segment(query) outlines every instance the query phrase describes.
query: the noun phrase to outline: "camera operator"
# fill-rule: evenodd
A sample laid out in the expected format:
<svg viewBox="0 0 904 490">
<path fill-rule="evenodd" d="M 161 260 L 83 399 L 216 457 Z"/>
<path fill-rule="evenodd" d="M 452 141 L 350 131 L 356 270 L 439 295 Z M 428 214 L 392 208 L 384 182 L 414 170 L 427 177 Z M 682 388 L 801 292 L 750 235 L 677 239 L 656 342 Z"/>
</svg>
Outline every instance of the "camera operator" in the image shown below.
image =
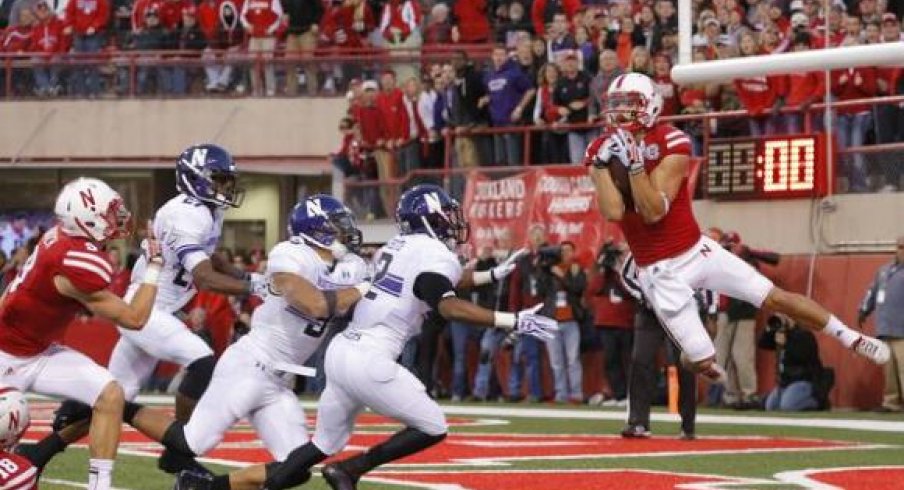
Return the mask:
<svg viewBox="0 0 904 490">
<path fill-rule="evenodd" d="M 539 287 L 543 274 L 540 264 L 540 250 L 548 250 L 546 232 L 543 224 L 533 224 L 528 231 L 528 238 L 530 253 L 520 259 L 515 270 L 510 276 L 509 305 L 511 311 L 519 311 L 543 302 Z M 525 372 L 528 381 L 529 401 L 539 402 L 543 397 L 543 392 L 540 373 L 541 366 L 540 349 L 540 340 L 530 336 L 518 336 L 514 339 L 514 349 L 509 379 L 509 401 L 516 402 L 522 400 L 522 372 Z M 522 354 L 525 358 L 522 364 Z"/>
<path fill-rule="evenodd" d="M 727 406 L 738 409 L 759 409 L 761 404 L 757 391 L 757 378 L 755 360 L 755 333 L 757 308 L 751 304 L 732 298 L 727 298 L 725 310 L 718 315 L 715 341 L 716 353 L 716 362 L 726 369 L 727 375 L 722 401 Z M 725 248 L 758 269 L 761 261 L 774 266 L 779 262 L 779 255 L 772 252 L 756 250 L 742 244 L 739 234 L 735 232 L 729 232 L 716 239 Z M 712 234 L 719 235 L 718 230 L 711 230 Z"/>
<path fill-rule="evenodd" d="M 826 396 L 829 389 L 817 389 L 816 383 L 821 379 L 823 370 L 815 337 L 809 330 L 799 328 L 788 318 L 783 315 L 775 314 L 768 318 L 766 328 L 759 340 L 759 348 L 776 351 L 776 386 L 767 397 L 765 405 L 766 410 L 796 411 L 820 409 L 820 399 Z"/>
<path fill-rule="evenodd" d="M 627 402 L 627 367 L 630 362 L 634 333 L 634 322 L 636 302 L 634 297 L 626 291 L 619 278 L 618 266 L 623 253 L 622 246 L 609 239 L 601 248 L 596 261 L 596 273 L 592 276 L 587 290 L 586 299 L 593 312 L 594 325 L 603 350 L 605 370 L 611 397 L 603 402 L 603 406 L 624 406 Z"/>
<path fill-rule="evenodd" d="M 560 403 L 583 403 L 582 376 L 582 369 L 580 353 L 580 326 L 586 314 L 581 302 L 586 286 L 586 275 L 579 263 L 575 262 L 575 243 L 565 240 L 559 247 L 545 247 L 538 250 L 539 285 L 539 294 L 544 303 L 544 311 L 553 314 L 560 326 L 553 339 L 545 341 L 553 374 L 555 390 L 555 402 Z"/>
<path fill-rule="evenodd" d="M 676 344 L 669 338 L 654 312 L 645 302 L 638 278 L 638 270 L 632 255 L 628 252 L 619 267 L 619 277 L 625 290 L 638 302 L 634 321 L 635 329 L 629 381 L 628 422 L 620 434 L 625 438 L 651 438 L 650 411 L 657 385 L 656 366 L 657 353 L 662 346 L 666 344 L 666 360 L 669 365 L 678 367 L 679 401 L 679 412 L 681 423 L 681 431 L 679 437 L 684 440 L 695 440 L 695 424 L 697 401 L 696 373 L 684 367 L 680 360 L 680 351 Z M 699 304 L 703 298 L 706 302 L 699 307 L 708 314 L 715 310 L 716 294 L 695 294 Z"/>
<path fill-rule="evenodd" d="M 484 330 L 481 338 L 479 360 L 474 380 L 473 397 L 479 401 L 495 398 L 502 383 L 502 379 L 497 379 L 494 366 L 496 355 L 508 332 L 503 329 L 490 328 Z M 478 305 L 491 309 L 502 311 L 508 311 L 509 281 L 500 281 L 475 288 L 476 296 L 475 301 Z M 504 230 L 498 234 L 496 247 L 491 256 L 478 261 L 475 266 L 474 271 L 490 270 L 518 251 L 512 250 L 511 238 L 509 230 Z"/>
<path fill-rule="evenodd" d="M 885 376 L 883 402 L 877 411 L 888 412 L 904 410 L 904 235 L 897 238 L 895 259 L 881 267 L 860 306 L 858 322 L 862 328 L 863 324 L 872 312 L 876 311 L 876 332 L 878 337 L 888 344 L 892 353 L 892 361 L 884 365 Z"/>
</svg>

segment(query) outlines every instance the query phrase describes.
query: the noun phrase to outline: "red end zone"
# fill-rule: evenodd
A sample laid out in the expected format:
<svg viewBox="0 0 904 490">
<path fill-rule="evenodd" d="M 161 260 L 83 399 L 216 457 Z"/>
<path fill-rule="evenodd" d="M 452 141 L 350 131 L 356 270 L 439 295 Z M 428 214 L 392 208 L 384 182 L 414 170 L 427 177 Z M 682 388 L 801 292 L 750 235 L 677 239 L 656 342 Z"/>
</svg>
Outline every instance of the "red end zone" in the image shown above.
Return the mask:
<svg viewBox="0 0 904 490">
<path fill-rule="evenodd" d="M 639 470 L 596 470 L 575 472 L 560 471 L 552 472 L 522 471 L 450 473 L 401 473 L 381 472 L 365 479 L 374 482 L 440 490 L 497 490 L 501 489 L 540 490 L 564 489 L 573 490 L 623 490 L 627 488 L 650 490 L 671 490 L 677 488 L 722 482 L 731 484 L 754 483 L 753 481 L 730 479 L 716 476 L 684 474 Z M 630 486 L 626 486 L 626 482 L 630 482 Z"/>
</svg>

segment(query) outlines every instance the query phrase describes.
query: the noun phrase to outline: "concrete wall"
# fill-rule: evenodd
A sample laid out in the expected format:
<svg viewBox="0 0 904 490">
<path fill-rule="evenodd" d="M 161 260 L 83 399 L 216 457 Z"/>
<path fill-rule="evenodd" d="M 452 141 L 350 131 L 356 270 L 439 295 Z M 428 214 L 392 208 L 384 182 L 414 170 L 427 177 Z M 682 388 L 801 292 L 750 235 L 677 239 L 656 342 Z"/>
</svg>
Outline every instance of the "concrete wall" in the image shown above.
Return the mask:
<svg viewBox="0 0 904 490">
<path fill-rule="evenodd" d="M 338 141 L 337 126 L 346 106 L 342 99 L 276 98 L 272 99 L 200 99 L 166 100 L 66 101 L 39 101 L 5 102 L 0 105 L 0 161 L 16 157 L 124 157 L 177 155 L 186 146 L 194 142 L 213 141 L 228 147 L 237 155 L 248 156 L 293 155 L 326 155 L 335 148 Z"/>
</svg>

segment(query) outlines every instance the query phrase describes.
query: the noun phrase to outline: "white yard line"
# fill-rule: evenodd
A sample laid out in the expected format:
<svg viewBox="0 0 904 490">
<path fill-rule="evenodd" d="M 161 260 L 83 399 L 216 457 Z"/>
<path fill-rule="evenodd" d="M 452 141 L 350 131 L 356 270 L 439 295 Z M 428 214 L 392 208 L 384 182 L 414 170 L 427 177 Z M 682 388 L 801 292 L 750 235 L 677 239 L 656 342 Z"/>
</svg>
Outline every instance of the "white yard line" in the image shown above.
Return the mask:
<svg viewBox="0 0 904 490">
<path fill-rule="evenodd" d="M 882 420 L 870 420 L 851 418 L 840 419 L 798 418 L 775 416 L 764 416 L 697 414 L 697 424 L 734 425 L 748 426 L 791 427 L 841 429 L 862 431 L 904 433 L 904 421 Z M 606 420 L 623 421 L 627 419 L 625 411 L 602 410 L 581 410 L 561 408 L 549 408 L 541 407 L 453 405 L 446 404 L 441 406 L 447 415 L 463 415 L 481 417 L 508 418 L 512 417 L 519 418 L 594 420 Z M 174 397 L 167 395 L 140 395 L 135 401 L 146 404 L 171 404 Z M 655 422 L 680 422 L 678 414 L 653 413 L 650 418 Z M 307 400 L 300 402 L 305 409 L 316 409 L 316 401 Z"/>
<path fill-rule="evenodd" d="M 76 488 L 81 488 L 85 489 L 88 488 L 87 484 L 83 483 L 66 480 L 59 479 L 45 478 L 41 478 L 40 481 L 41 484 L 47 483 Z M 129 490 L 127 489 L 115 488 L 111 488 L 111 490 Z"/>
</svg>

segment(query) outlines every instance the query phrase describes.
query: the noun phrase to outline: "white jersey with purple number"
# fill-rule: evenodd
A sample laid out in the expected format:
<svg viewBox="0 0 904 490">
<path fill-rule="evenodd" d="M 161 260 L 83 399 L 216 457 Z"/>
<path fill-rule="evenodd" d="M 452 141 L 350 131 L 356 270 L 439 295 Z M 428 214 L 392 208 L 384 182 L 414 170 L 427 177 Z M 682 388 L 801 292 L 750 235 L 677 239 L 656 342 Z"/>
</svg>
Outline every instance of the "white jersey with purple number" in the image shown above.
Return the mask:
<svg viewBox="0 0 904 490">
<path fill-rule="evenodd" d="M 189 196 L 178 195 L 162 206 L 157 212 L 154 218 L 154 231 L 163 249 L 164 267 L 159 277 L 155 307 L 172 312 L 178 311 L 188 303 L 197 292 L 191 273 L 197 265 L 210 257 L 215 251 L 222 232 L 224 213 L 222 209 L 211 207 Z M 146 265 L 145 257 L 140 257 L 133 268 L 130 290 L 135 289 L 139 286 L 143 278 Z"/>
<path fill-rule="evenodd" d="M 387 353 L 390 357 L 395 358 L 399 355 L 408 339 L 419 333 L 425 315 L 429 309 L 428 305 L 416 297 L 413 290 L 415 281 L 422 272 L 433 272 L 445 276 L 455 286 L 461 278 L 462 268 L 456 255 L 440 241 L 423 234 L 397 235 L 379 250 L 374 258 L 374 275 L 372 288 L 357 305 L 346 335 L 359 336 L 364 341 Z"/>
<path fill-rule="evenodd" d="M 250 333 L 240 340 L 262 360 L 268 363 L 279 363 L 302 364 L 311 356 L 321 343 L 328 325 L 328 320 L 312 318 L 288 303 L 282 295 L 274 294 L 271 290 L 261 306 L 256 309 L 252 317 Z M 315 250 L 300 239 L 294 238 L 276 245 L 268 255 L 267 274 L 271 279 L 274 273 L 288 273 L 300 276 L 321 290 L 334 290 L 353 286 L 363 281 L 367 274 L 365 261 L 355 254 L 348 254 L 334 264 L 324 261 Z"/>
</svg>

